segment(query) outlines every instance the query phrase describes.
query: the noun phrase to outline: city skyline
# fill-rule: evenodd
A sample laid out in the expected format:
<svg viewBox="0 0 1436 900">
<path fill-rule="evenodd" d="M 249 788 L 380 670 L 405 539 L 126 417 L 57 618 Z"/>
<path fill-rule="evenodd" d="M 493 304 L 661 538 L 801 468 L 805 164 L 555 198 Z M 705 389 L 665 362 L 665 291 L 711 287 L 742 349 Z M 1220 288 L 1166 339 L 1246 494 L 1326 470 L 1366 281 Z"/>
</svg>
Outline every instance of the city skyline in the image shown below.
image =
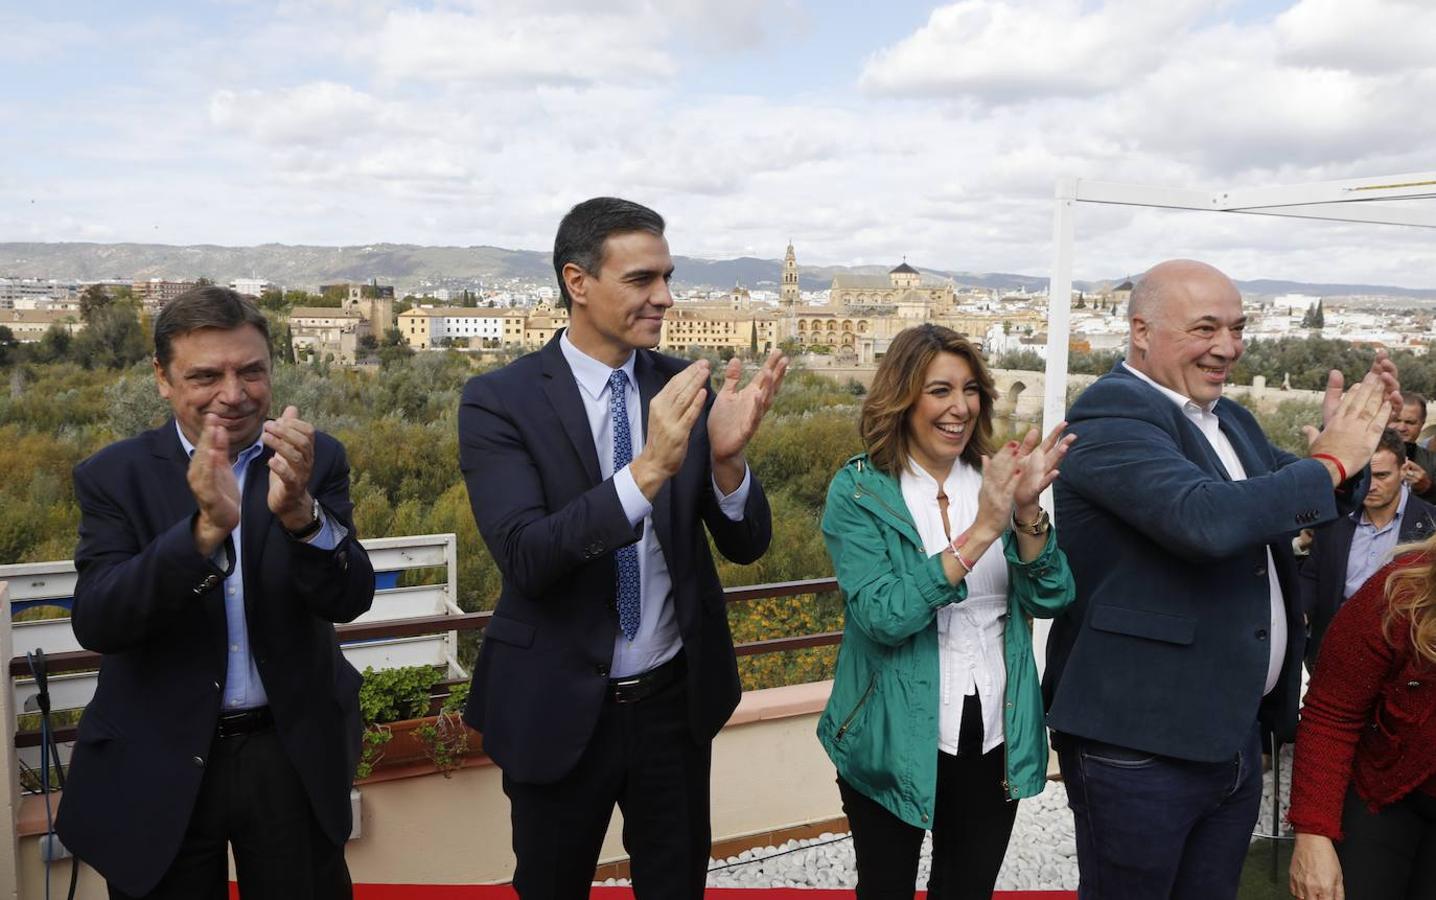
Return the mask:
<svg viewBox="0 0 1436 900">
<path fill-rule="evenodd" d="M 793 238 L 807 265 L 888 264 L 904 256 L 949 271 L 1046 273 L 1050 262 L 1052 183 L 1062 175 L 1211 189 L 1409 172 L 1429 168 L 1432 146 L 1423 111 L 1436 100 L 1436 69 L 1420 39 L 1436 27 L 1436 10 L 1394 0 L 1134 3 L 1067 0 L 887 4 L 879 15 L 858 2 L 617 2 L 598 10 L 569 0 L 441 2 L 401 8 L 359 0 L 285 0 L 259 3 L 77 4 L 46 12 L 0 12 L 15 76 L 0 87 L 0 117 L 12 134 L 10 166 L 0 176 L 0 241 L 78 241 L 240 245 L 404 243 L 544 248 L 566 207 L 594 193 L 617 193 L 652 205 L 668 218 L 674 253 L 699 258 L 768 257 Z M 1076 277 L 1107 278 L 1177 254 L 1206 258 L 1238 277 L 1431 287 L 1429 237 L 1420 230 L 1090 207 L 1079 214 Z"/>
</svg>

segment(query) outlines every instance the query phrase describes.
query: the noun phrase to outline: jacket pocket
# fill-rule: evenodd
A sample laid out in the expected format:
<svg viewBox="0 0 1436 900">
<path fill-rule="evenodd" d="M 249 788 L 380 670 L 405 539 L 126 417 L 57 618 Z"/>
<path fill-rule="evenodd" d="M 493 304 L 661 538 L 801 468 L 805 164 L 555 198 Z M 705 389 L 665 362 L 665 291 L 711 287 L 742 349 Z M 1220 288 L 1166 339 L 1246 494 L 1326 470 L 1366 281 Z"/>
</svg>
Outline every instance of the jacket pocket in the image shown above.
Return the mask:
<svg viewBox="0 0 1436 900">
<path fill-rule="evenodd" d="M 100 744 L 123 736 L 120 730 L 111 722 L 100 715 L 98 711 L 93 704 L 85 710 L 76 732 L 76 742 L 82 744 Z"/>
<path fill-rule="evenodd" d="M 527 648 L 532 645 L 536 630 L 534 626 L 511 618 L 494 615 L 490 619 L 484 630 L 484 640 L 493 640 L 521 648 Z"/>
<path fill-rule="evenodd" d="M 1094 605 L 1089 624 L 1097 630 L 1160 641 L 1180 645 L 1189 645 L 1194 642 L 1196 621 L 1193 617 L 1176 615 L 1105 605 Z"/>
<path fill-rule="evenodd" d="M 862 710 L 876 689 L 877 672 L 872 672 L 867 687 L 852 710 L 845 716 L 834 733 L 834 742 L 840 742 L 851 730 Z"/>
</svg>

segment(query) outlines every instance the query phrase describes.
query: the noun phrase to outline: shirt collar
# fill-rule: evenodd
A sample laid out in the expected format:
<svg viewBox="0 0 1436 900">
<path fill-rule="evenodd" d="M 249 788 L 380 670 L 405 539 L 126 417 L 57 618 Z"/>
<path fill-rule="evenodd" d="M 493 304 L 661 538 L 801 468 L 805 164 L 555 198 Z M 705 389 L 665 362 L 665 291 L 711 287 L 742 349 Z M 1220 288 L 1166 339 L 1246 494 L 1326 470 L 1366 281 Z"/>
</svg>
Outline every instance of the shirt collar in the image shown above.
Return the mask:
<svg viewBox="0 0 1436 900">
<path fill-rule="evenodd" d="M 261 435 L 247 448 L 238 455 L 232 465 L 238 466 L 249 462 L 263 450 L 262 431 Z M 176 418 L 175 425 L 177 434 L 187 457 L 192 457 L 196 448 L 187 438 L 180 427 Z"/>
<path fill-rule="evenodd" d="M 1129 372 L 1145 382 L 1155 388 L 1184 411 L 1198 411 L 1208 413 L 1212 413 L 1216 404 L 1216 399 L 1205 405 L 1200 405 L 1189 398 L 1160 384 L 1144 373 L 1128 365 L 1124 360 L 1121 364 Z"/>
<path fill-rule="evenodd" d="M 902 479 L 910 479 L 917 484 L 933 491 L 935 497 L 938 488 L 946 492 L 948 484 L 954 484 L 954 479 L 966 465 L 961 457 L 955 460 L 949 472 L 942 485 L 939 485 L 935 478 L 909 454 L 908 463 L 902 474 Z"/>
<path fill-rule="evenodd" d="M 607 387 L 613 368 L 583 352 L 570 339 L 566 330 L 560 335 L 560 348 L 580 388 L 593 400 L 599 399 Z M 636 352 L 630 352 L 628 358 L 620 368 L 625 372 L 630 384 L 636 385 L 634 371 Z"/>
</svg>

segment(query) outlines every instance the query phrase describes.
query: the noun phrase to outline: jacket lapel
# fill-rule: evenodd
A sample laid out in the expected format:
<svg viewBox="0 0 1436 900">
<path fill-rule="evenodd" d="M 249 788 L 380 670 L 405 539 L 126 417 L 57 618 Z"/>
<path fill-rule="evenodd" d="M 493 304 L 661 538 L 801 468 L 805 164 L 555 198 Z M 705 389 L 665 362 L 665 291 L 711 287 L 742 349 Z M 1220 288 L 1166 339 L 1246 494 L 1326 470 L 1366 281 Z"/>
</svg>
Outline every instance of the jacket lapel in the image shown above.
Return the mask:
<svg viewBox="0 0 1436 900">
<path fill-rule="evenodd" d="M 543 390 L 567 438 L 582 464 L 591 484 L 596 484 L 601 480 L 599 464 L 588 422 L 588 418 L 580 399 L 578 386 L 559 346 L 559 337 L 557 334 L 541 351 L 541 369 L 543 376 Z M 648 409 L 644 405 L 645 422 Z"/>
<path fill-rule="evenodd" d="M 175 421 L 172 417 L 166 424 L 145 434 L 151 451 L 156 458 L 159 494 L 162 498 L 166 524 L 193 517 L 198 508 L 188 484 L 187 477 L 190 458 L 179 438 Z M 201 604 L 206 620 L 206 631 L 216 648 L 222 651 L 226 644 L 225 636 L 227 627 L 222 595 L 205 597 Z"/>
<path fill-rule="evenodd" d="M 1219 419 L 1221 431 L 1227 436 L 1248 478 L 1265 474 L 1269 471 L 1268 465 L 1260 458 L 1244 430 L 1237 427 L 1230 417 L 1226 414 L 1226 404 L 1232 402 L 1221 398 L 1214 407 L 1214 411 Z"/>
</svg>

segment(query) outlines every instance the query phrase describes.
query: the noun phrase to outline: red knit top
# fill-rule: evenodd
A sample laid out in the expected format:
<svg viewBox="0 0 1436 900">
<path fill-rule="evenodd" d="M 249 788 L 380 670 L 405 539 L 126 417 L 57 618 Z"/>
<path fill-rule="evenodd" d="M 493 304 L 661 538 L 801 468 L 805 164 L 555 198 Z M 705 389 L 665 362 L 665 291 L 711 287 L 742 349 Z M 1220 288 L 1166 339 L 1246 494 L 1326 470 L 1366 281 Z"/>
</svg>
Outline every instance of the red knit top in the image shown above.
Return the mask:
<svg viewBox="0 0 1436 900">
<path fill-rule="evenodd" d="M 1412 650 L 1408 619 L 1400 618 L 1393 623 L 1389 642 L 1381 626 L 1387 603 L 1384 594 L 1387 577 L 1398 567 L 1429 565 L 1430 557 L 1410 553 L 1378 571 L 1339 610 L 1326 633 L 1302 711 L 1296 742 L 1289 821 L 1296 830 L 1341 840 L 1341 816 L 1348 785 L 1354 782 L 1357 792 L 1374 811 L 1418 790 L 1436 795 L 1436 669 Z"/>
</svg>

